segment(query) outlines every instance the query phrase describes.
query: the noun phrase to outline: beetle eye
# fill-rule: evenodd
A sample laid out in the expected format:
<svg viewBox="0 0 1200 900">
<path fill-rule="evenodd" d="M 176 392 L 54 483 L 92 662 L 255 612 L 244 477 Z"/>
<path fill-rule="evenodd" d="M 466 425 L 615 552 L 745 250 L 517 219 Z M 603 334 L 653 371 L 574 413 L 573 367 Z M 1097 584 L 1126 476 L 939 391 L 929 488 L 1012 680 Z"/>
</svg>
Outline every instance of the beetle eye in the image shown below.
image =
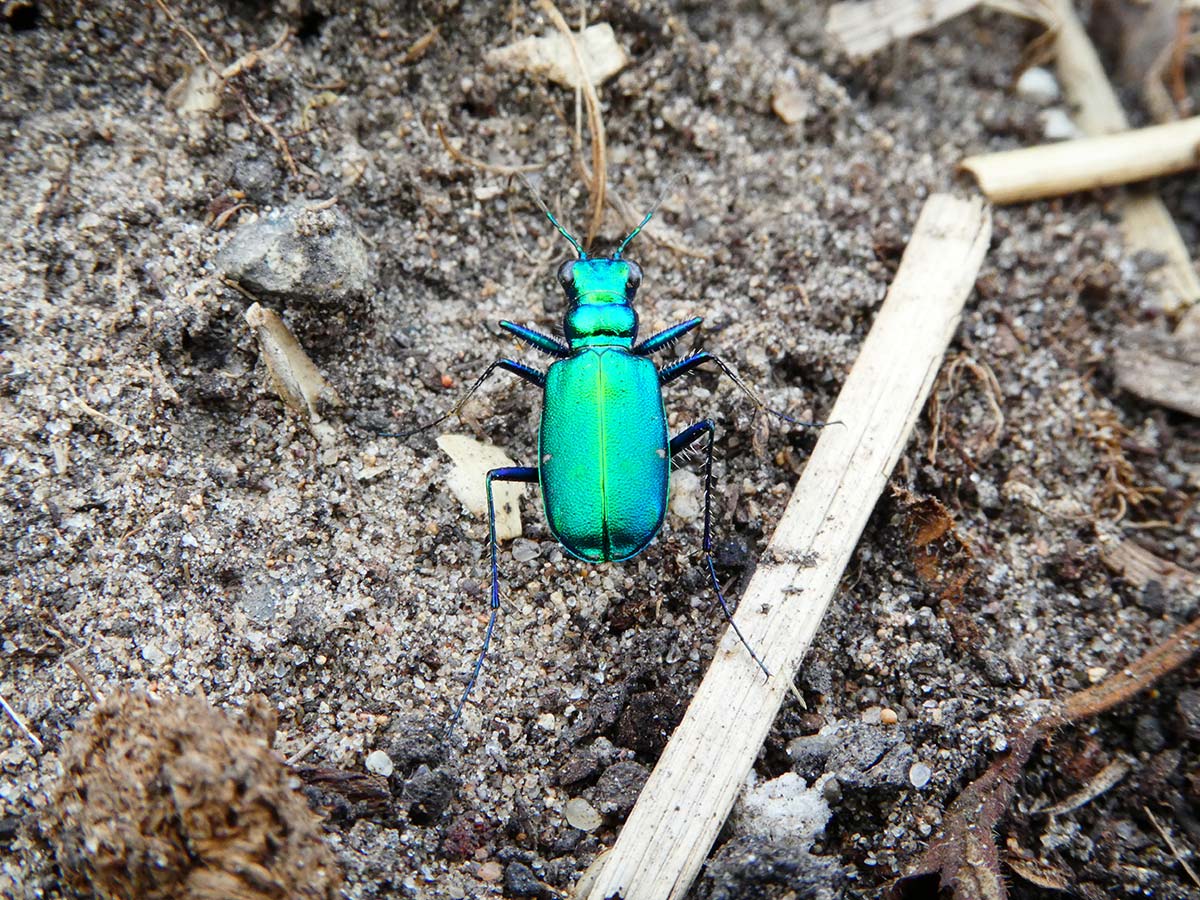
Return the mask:
<svg viewBox="0 0 1200 900">
<path fill-rule="evenodd" d="M 633 290 L 637 290 L 640 286 L 643 274 L 639 265 L 635 262 L 627 261 L 628 270 L 627 287 Z"/>
<path fill-rule="evenodd" d="M 573 283 L 573 271 L 575 260 L 569 260 L 562 263 L 559 268 L 557 274 L 557 279 L 564 288 L 570 287 Z"/>
</svg>

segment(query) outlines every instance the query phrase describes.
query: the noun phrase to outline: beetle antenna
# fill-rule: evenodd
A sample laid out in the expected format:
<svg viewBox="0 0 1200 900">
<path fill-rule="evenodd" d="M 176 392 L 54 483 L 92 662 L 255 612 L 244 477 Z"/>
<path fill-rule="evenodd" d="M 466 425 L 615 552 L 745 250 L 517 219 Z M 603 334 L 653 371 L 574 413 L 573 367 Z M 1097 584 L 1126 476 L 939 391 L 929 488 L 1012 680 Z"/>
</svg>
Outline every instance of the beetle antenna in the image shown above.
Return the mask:
<svg viewBox="0 0 1200 900">
<path fill-rule="evenodd" d="M 576 238 L 562 226 L 548 208 L 538 192 L 523 173 L 516 173 L 531 194 L 535 202 L 562 236 L 568 240 L 578 253 L 580 259 L 586 259 L 587 255 L 584 249 Z"/>
<path fill-rule="evenodd" d="M 642 220 L 623 240 L 612 255 L 612 259 L 619 259 L 627 244 L 646 226 L 657 211 L 675 185 L 681 180 L 686 180 L 686 173 L 678 173 L 670 179 L 659 197 Z"/>
</svg>

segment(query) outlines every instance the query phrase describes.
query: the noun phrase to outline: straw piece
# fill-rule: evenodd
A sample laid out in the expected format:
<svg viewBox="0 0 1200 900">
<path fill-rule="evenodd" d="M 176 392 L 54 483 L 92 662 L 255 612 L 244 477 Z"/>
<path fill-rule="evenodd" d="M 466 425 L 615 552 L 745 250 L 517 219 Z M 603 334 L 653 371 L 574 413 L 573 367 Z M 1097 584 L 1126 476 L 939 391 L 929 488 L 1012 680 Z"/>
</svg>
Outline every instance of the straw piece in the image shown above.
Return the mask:
<svg viewBox="0 0 1200 900">
<path fill-rule="evenodd" d="M 1073 8 L 1070 0 L 1045 0 L 1053 6 L 1058 23 L 1056 50 L 1057 70 L 1064 92 L 1074 108 L 1075 121 L 1086 134 L 1094 136 L 1128 130 L 1129 124 L 1116 93 L 1109 82 L 1095 49 Z M 1165 256 L 1167 263 L 1150 274 L 1147 278 L 1161 295 L 1164 307 L 1171 310 L 1200 302 L 1200 278 L 1195 271 L 1187 249 L 1168 211 L 1155 193 L 1130 193 L 1125 200 L 1122 212 L 1123 231 L 1131 254 L 1144 251 Z M 1195 330 L 1200 334 L 1200 320 L 1195 320 Z"/>
<path fill-rule="evenodd" d="M 999 204 L 1013 203 L 1135 182 L 1175 173 L 1200 166 L 1200 121 L 1198 117 L 1121 133 L 968 157 L 960 166 L 972 174 L 989 200 Z"/>
<path fill-rule="evenodd" d="M 975 7 L 981 0 L 872 0 L 872 2 L 838 2 L 830 8 L 825 28 L 851 58 L 867 56 L 894 42 L 928 30 Z"/>
<path fill-rule="evenodd" d="M 584 895 L 590 900 L 683 898 L 705 859 L 747 775 L 812 640 L 870 514 L 910 436 L 911 429 L 926 400 L 975 279 L 991 236 L 990 212 L 980 198 L 966 201 L 937 193 L 928 199 L 890 290 L 828 419 L 846 423 L 825 429 L 739 607 L 736 622 L 774 674 L 767 681 L 734 635 L 727 631 L 681 725 L 673 735 L 612 850 Z"/>
</svg>

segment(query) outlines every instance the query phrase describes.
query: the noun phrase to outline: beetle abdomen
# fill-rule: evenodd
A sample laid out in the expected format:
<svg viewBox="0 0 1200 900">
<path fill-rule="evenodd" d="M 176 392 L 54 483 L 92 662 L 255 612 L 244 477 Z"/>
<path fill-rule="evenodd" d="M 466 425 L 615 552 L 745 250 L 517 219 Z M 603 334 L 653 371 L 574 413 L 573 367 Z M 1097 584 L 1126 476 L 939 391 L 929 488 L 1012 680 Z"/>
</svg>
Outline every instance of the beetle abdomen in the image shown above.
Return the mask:
<svg viewBox="0 0 1200 900">
<path fill-rule="evenodd" d="M 592 562 L 625 559 L 638 553 L 654 538 L 664 521 L 669 481 L 668 437 L 657 371 L 653 363 L 621 348 L 588 349 L 571 358 L 554 363 L 547 372 L 539 445 L 539 470 L 546 517 L 552 533 L 573 556 Z"/>
</svg>

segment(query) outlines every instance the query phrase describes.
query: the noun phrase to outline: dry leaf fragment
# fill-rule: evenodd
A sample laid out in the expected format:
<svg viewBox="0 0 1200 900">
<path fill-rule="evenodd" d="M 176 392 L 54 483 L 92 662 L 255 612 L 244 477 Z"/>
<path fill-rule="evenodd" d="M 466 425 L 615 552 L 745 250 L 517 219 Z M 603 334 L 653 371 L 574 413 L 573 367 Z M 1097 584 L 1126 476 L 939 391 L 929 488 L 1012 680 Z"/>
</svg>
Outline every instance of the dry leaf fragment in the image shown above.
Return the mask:
<svg viewBox="0 0 1200 900">
<path fill-rule="evenodd" d="M 486 476 L 489 469 L 514 466 L 515 462 L 496 446 L 483 443 L 465 435 L 443 434 L 437 438 L 438 447 L 451 458 L 453 465 L 446 477 L 446 484 L 473 515 L 484 518 L 487 514 Z M 520 484 L 498 482 L 493 485 L 496 537 L 499 542 L 522 536 L 519 500 L 524 490 Z"/>
<path fill-rule="evenodd" d="M 509 45 L 489 51 L 484 58 L 490 64 L 543 76 L 560 85 L 572 89 L 580 87 L 579 67 L 569 42 L 561 33 L 555 31 L 539 37 L 530 37 Z M 628 56 L 617 41 L 612 27 L 605 23 L 590 26 L 576 39 L 590 82 L 594 85 L 599 85 L 623 69 L 629 62 Z"/>
</svg>

